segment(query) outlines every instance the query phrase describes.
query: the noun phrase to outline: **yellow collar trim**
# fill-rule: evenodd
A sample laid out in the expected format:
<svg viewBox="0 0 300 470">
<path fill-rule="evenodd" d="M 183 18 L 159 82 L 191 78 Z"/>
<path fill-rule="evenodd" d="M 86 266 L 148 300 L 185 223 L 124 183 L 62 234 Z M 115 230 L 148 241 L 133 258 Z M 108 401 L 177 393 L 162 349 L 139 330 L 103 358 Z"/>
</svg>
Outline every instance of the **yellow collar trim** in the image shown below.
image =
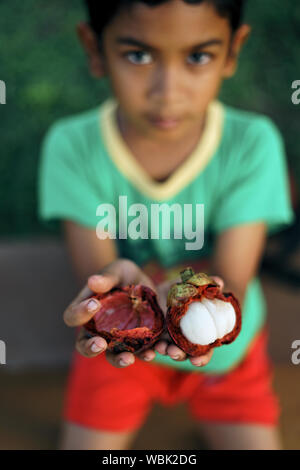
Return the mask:
<svg viewBox="0 0 300 470">
<path fill-rule="evenodd" d="M 210 104 L 208 108 L 207 118 L 204 130 L 200 140 L 193 152 L 186 159 L 173 173 L 165 182 L 158 182 L 152 179 L 134 157 L 119 131 L 116 120 L 116 112 L 117 104 L 115 100 L 109 99 L 100 107 L 100 129 L 104 143 L 108 151 L 110 157 L 116 166 L 139 191 L 150 199 L 159 200 L 166 200 L 171 198 L 178 193 L 186 186 L 205 168 L 212 158 L 219 145 L 222 136 L 224 117 L 224 107 L 219 101 L 215 101 Z"/>
</svg>

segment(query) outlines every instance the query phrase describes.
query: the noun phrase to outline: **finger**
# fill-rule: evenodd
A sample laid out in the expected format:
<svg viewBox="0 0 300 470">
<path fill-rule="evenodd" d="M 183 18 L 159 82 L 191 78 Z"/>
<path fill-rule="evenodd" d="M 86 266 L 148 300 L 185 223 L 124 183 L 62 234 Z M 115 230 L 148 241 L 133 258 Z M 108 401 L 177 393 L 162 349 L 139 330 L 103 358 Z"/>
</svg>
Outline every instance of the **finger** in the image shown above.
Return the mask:
<svg viewBox="0 0 300 470">
<path fill-rule="evenodd" d="M 141 284 L 149 287 L 156 293 L 157 293 L 155 284 L 149 276 L 135 263 L 127 259 L 123 259 L 121 265 L 121 271 L 122 279 L 126 279 L 126 284 L 136 284 L 134 285 Z"/>
<path fill-rule="evenodd" d="M 77 304 L 74 302 L 64 311 L 63 316 L 64 321 L 67 326 L 74 327 L 83 325 L 89 321 L 101 308 L 101 304 L 99 300 L 94 298 L 92 299 L 87 299 Z"/>
<path fill-rule="evenodd" d="M 93 291 L 91 291 L 87 285 L 85 285 L 74 299 L 71 303 L 70 306 L 76 305 L 85 300 L 93 295 Z"/>
<path fill-rule="evenodd" d="M 224 282 L 223 279 L 217 276 L 211 276 L 212 279 L 219 285 L 221 290 L 223 290 L 224 286 Z"/>
<path fill-rule="evenodd" d="M 118 368 L 124 368 L 128 366 L 133 364 L 135 362 L 135 358 L 133 354 L 129 352 L 123 352 L 119 354 L 115 354 L 108 351 L 106 353 L 106 358 L 111 365 Z"/>
<path fill-rule="evenodd" d="M 158 352 L 158 353 L 162 355 L 166 355 L 167 353 L 167 349 L 169 345 L 169 343 L 168 342 L 164 340 L 159 340 L 154 346 L 154 350 Z"/>
<path fill-rule="evenodd" d="M 207 365 L 211 358 L 213 354 L 213 349 L 211 349 L 207 354 L 200 356 L 192 358 L 190 358 L 190 361 L 192 365 L 200 367 Z"/>
<path fill-rule="evenodd" d="M 134 285 L 141 284 L 150 287 L 156 293 L 156 287 L 151 278 L 147 275 L 144 272 L 137 264 L 129 259 L 122 259 L 118 260 L 121 279 L 121 285 L 136 284 Z"/>
<path fill-rule="evenodd" d="M 162 294 L 160 290 L 157 290 L 157 300 L 158 304 L 160 307 L 164 315 L 164 317 L 166 317 L 167 311 L 167 302 L 166 295 Z"/>
<path fill-rule="evenodd" d="M 63 314 L 63 319 L 67 326 L 79 326 L 87 322 L 100 308 L 100 302 L 95 304 L 93 300 L 90 304 L 88 300 L 94 293 L 87 285 L 82 288 L 80 292 L 66 309 Z"/>
<path fill-rule="evenodd" d="M 81 354 L 86 357 L 94 357 L 106 350 L 107 347 L 107 343 L 104 338 L 97 336 L 95 336 L 91 338 L 87 338 L 84 333 L 84 331 L 82 328 L 82 332 L 78 335 L 78 338 L 76 342 L 76 350 Z"/>
<path fill-rule="evenodd" d="M 181 279 L 180 278 L 176 278 L 176 279 L 169 281 L 171 280 L 167 280 L 162 282 L 157 285 L 157 290 L 159 290 L 161 294 L 167 296 L 168 293 L 171 287 L 176 283 L 180 282 Z"/>
<path fill-rule="evenodd" d="M 156 287 L 157 299 L 158 303 L 163 311 L 164 315 L 166 315 L 167 311 L 167 298 L 168 290 L 167 286 L 164 286 L 160 284 L 157 286 Z"/>
<path fill-rule="evenodd" d="M 142 284 L 149 287 L 156 292 L 156 288 L 153 282 L 135 263 L 130 260 L 124 259 L 120 259 L 108 265 L 97 275 L 90 276 L 88 283 L 89 288 L 95 292 L 99 293 L 106 292 L 118 285 L 123 286 L 130 284 Z"/>
<path fill-rule="evenodd" d="M 153 360 L 155 358 L 156 354 L 154 350 L 153 349 L 149 349 L 143 352 L 138 355 L 139 359 L 143 360 L 144 361 L 149 362 Z"/>
<path fill-rule="evenodd" d="M 96 293 L 105 293 L 109 291 L 114 287 L 120 284 L 120 275 L 117 273 L 101 272 L 103 273 L 99 274 L 93 275 L 88 278 L 88 280 L 87 284 L 90 290 Z"/>
<path fill-rule="evenodd" d="M 107 292 L 117 285 L 123 286 L 129 284 L 134 283 L 134 279 L 136 275 L 138 268 L 136 264 L 129 260 L 123 259 L 119 259 L 109 264 L 98 274 L 93 275 L 88 278 L 88 287 L 93 291 L 97 293 L 102 293 Z"/>
<path fill-rule="evenodd" d="M 142 270 L 139 270 L 138 274 L 137 272 L 136 284 L 141 284 L 150 288 L 157 294 L 158 294 L 156 285 L 154 283 Z"/>
<path fill-rule="evenodd" d="M 168 293 L 168 292 L 172 285 L 181 281 L 181 278 L 179 277 L 175 278 L 177 279 L 162 281 L 164 282 L 159 283 L 158 286 L 163 292 Z"/>
<path fill-rule="evenodd" d="M 167 349 L 167 353 L 172 359 L 176 360 L 181 361 L 186 359 L 186 355 L 185 352 L 180 349 L 180 348 L 173 344 L 171 344 Z"/>
<path fill-rule="evenodd" d="M 180 282 L 181 279 L 178 276 L 176 279 L 172 280 L 167 280 L 160 283 L 156 286 L 156 290 L 157 294 L 158 302 L 162 309 L 165 315 L 166 315 L 167 311 L 167 303 L 168 293 L 171 288 L 176 282 Z"/>
</svg>

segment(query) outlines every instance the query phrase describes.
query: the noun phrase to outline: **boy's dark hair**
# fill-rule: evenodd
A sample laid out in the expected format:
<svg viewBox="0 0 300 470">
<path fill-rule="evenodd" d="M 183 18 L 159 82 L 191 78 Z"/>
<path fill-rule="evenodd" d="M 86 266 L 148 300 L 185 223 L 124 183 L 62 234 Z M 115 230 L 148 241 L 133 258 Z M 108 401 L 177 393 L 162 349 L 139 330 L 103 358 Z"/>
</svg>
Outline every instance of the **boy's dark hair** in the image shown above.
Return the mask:
<svg viewBox="0 0 300 470">
<path fill-rule="evenodd" d="M 121 8 L 131 7 L 135 2 L 143 3 L 152 7 L 168 2 L 169 0 L 110 0 L 107 2 L 103 2 L 103 0 L 85 0 L 89 13 L 89 23 L 93 30 L 101 37 L 103 30 L 110 22 Z M 235 32 L 241 24 L 243 13 L 243 8 L 246 0 L 182 0 L 186 3 L 191 4 L 199 4 L 204 2 L 209 3 L 214 6 L 219 15 L 228 19 L 231 26 L 232 31 Z"/>
</svg>

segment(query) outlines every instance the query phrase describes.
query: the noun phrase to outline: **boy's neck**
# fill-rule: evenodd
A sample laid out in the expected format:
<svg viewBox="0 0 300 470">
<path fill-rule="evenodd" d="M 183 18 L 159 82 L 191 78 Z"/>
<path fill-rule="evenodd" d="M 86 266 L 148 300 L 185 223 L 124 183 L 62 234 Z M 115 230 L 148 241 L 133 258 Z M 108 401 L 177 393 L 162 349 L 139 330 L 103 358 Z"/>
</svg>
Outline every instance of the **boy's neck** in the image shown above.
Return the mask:
<svg viewBox="0 0 300 470">
<path fill-rule="evenodd" d="M 204 114 L 202 122 L 197 123 L 184 138 L 172 141 L 155 141 L 139 134 L 127 123 L 118 107 L 117 112 L 117 122 L 119 130 L 123 138 L 134 157 L 149 175 L 154 179 L 162 181 L 166 180 L 172 173 L 175 170 L 189 157 L 198 144 L 203 132 L 205 125 L 205 120 L 206 116 Z"/>
</svg>

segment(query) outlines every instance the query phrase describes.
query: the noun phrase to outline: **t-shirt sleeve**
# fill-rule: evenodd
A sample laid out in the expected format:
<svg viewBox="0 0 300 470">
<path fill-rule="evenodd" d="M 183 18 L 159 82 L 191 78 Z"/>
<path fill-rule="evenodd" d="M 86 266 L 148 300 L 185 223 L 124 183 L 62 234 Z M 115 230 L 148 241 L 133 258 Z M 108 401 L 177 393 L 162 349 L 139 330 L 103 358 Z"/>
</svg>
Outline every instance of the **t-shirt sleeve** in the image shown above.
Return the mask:
<svg viewBox="0 0 300 470">
<path fill-rule="evenodd" d="M 220 191 L 217 198 L 212 223 L 212 230 L 217 233 L 236 225 L 264 221 L 267 226 L 268 234 L 273 234 L 294 220 L 294 215 L 291 205 L 288 176 L 284 144 L 280 132 L 269 118 L 263 117 L 250 124 L 239 147 L 231 160 L 231 166 L 226 168 L 220 179 Z"/>
<path fill-rule="evenodd" d="M 97 206 L 101 201 L 100 197 L 89 174 L 91 170 L 86 163 L 86 156 L 82 144 L 76 135 L 60 123 L 56 123 L 48 131 L 42 143 L 38 179 L 38 214 L 41 220 L 45 221 L 61 219 L 68 219 L 89 227 L 95 227 L 97 224 L 96 211 Z"/>
</svg>

